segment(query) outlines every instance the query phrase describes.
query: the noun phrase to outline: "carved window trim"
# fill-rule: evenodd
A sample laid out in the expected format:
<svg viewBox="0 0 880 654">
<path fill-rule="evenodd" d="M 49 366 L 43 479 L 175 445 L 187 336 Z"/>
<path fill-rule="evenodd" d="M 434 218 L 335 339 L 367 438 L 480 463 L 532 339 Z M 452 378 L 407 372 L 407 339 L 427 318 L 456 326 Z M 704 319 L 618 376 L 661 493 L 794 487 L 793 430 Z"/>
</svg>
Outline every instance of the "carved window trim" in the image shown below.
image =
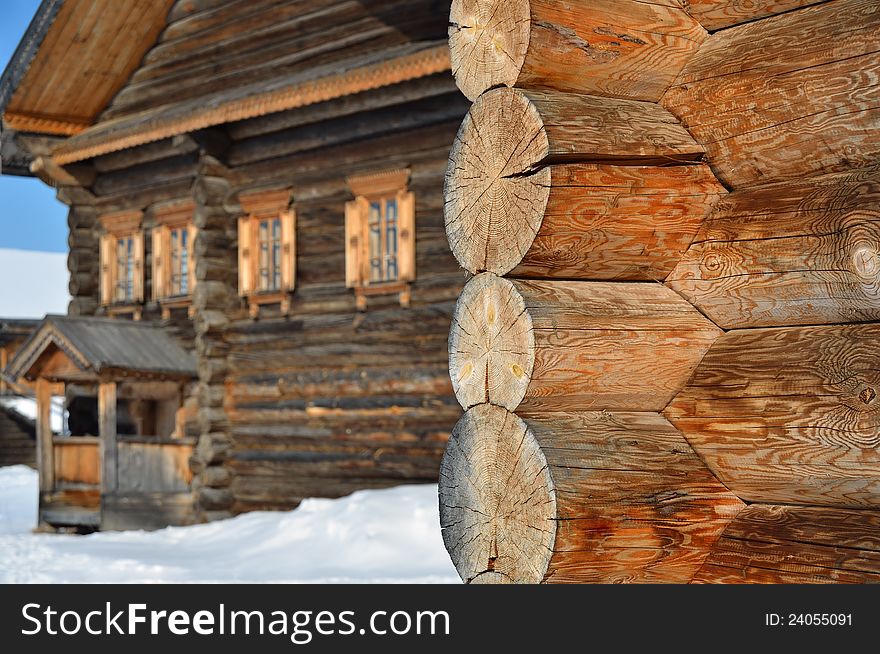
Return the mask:
<svg viewBox="0 0 880 654">
<path fill-rule="evenodd" d="M 409 306 L 411 295 L 410 285 L 415 279 L 415 243 L 416 239 L 415 196 L 409 189 L 411 169 L 382 170 L 350 177 L 346 181 L 355 199 L 347 203 L 345 209 L 346 264 L 346 286 L 354 290 L 358 310 L 366 310 L 368 296 L 398 294 L 401 306 Z M 388 261 L 387 251 L 392 251 L 397 270 L 396 279 L 374 280 L 377 260 L 381 277 L 386 277 Z M 392 222 L 396 223 L 396 245 L 387 246 L 393 232 L 389 226 Z M 396 208 L 396 221 L 388 221 L 390 203 Z M 371 232 L 371 225 L 378 228 Z M 380 252 L 373 251 L 377 246 Z"/>
<path fill-rule="evenodd" d="M 188 313 L 192 318 L 192 300 L 196 284 L 194 246 L 197 230 L 194 224 L 195 204 L 190 200 L 182 200 L 155 206 L 154 211 L 155 223 L 152 232 L 152 296 L 162 310 L 162 319 L 169 319 L 173 308 L 188 307 Z M 186 262 L 186 292 L 181 292 L 173 287 L 175 277 L 173 243 L 175 234 L 181 234 L 177 242 L 181 243 L 186 238 L 186 244 L 184 248 L 179 247 L 177 259 L 181 264 L 178 276 L 183 276 L 182 263 L 184 255 Z"/>
<path fill-rule="evenodd" d="M 144 249 L 143 212 L 139 210 L 128 210 L 101 215 L 99 220 L 104 232 L 100 239 L 100 277 L 99 282 L 101 303 L 108 315 L 132 315 L 135 320 L 140 320 L 142 316 L 142 305 L 144 301 Z M 119 267 L 118 248 L 119 240 L 131 239 L 131 297 L 118 298 L 117 293 L 119 282 Z"/>
<path fill-rule="evenodd" d="M 289 315 L 291 308 L 292 294 L 295 290 L 296 274 L 296 216 L 291 204 L 291 189 L 287 188 L 261 189 L 239 193 L 239 202 L 245 213 L 238 221 L 238 263 L 239 293 L 247 302 L 249 314 L 252 318 L 258 317 L 262 305 L 279 303 L 282 314 Z M 272 239 L 273 223 L 277 222 L 280 239 L 276 253 L 269 241 L 261 238 L 261 226 L 268 223 L 266 235 Z M 262 268 L 272 268 L 277 274 L 278 284 L 272 283 L 270 288 L 261 288 Z M 262 241 L 266 241 L 264 249 Z"/>
</svg>

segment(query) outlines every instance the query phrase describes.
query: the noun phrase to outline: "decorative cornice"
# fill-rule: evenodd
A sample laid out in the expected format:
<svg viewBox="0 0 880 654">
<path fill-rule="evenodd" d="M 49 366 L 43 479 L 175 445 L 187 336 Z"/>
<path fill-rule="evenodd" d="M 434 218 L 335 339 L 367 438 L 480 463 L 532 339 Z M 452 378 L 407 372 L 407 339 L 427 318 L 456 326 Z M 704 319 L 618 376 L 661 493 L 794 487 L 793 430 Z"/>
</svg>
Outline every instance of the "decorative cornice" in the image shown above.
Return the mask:
<svg viewBox="0 0 880 654">
<path fill-rule="evenodd" d="M 99 221 L 106 231 L 112 234 L 121 235 L 131 233 L 139 230 L 141 226 L 143 216 L 143 212 L 139 210 L 129 210 L 105 214 L 99 217 Z"/>
<path fill-rule="evenodd" d="M 381 170 L 353 176 L 346 178 L 346 182 L 352 192 L 356 196 L 366 196 L 379 194 L 394 193 L 408 186 L 411 170 L 408 168 L 402 169 Z"/>
<path fill-rule="evenodd" d="M 184 199 L 155 205 L 153 208 L 153 215 L 157 225 L 177 225 L 192 222 L 195 208 L 194 202 L 189 199 Z"/>
<path fill-rule="evenodd" d="M 306 106 L 399 83 L 449 70 L 450 66 L 448 47 L 444 44 L 375 64 L 356 67 L 350 70 L 260 93 L 244 98 L 230 100 L 183 117 L 161 115 L 147 122 L 119 128 L 111 133 L 101 134 L 102 126 L 98 125 L 76 138 L 62 144 L 53 153 L 57 164 L 63 165 L 134 147 L 189 132 Z"/>
<path fill-rule="evenodd" d="M 284 188 L 258 189 L 239 193 L 238 199 L 243 210 L 249 215 L 259 217 L 277 215 L 289 208 L 291 200 L 291 188 Z"/>
<path fill-rule="evenodd" d="M 4 124 L 8 129 L 12 129 L 22 132 L 28 132 L 66 136 L 72 136 L 80 133 L 87 129 L 90 125 L 86 122 L 59 119 L 54 117 L 16 112 L 7 112 L 3 116 Z"/>
</svg>

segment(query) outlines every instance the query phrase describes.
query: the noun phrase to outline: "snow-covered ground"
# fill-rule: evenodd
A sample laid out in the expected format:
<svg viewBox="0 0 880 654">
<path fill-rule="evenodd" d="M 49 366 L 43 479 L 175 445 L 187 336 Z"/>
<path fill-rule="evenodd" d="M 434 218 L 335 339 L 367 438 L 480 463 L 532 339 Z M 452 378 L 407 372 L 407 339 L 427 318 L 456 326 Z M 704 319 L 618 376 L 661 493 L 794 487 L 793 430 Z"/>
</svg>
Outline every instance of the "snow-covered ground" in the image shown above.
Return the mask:
<svg viewBox="0 0 880 654">
<path fill-rule="evenodd" d="M 0 318 L 42 318 L 45 314 L 54 313 L 66 314 L 69 300 L 68 285 L 67 254 L 0 248 L 0 279 L 4 280 L 3 291 L 0 295 Z"/>
<path fill-rule="evenodd" d="M 189 582 L 458 583 L 458 577 L 443 546 L 439 528 L 436 485 L 415 485 L 375 491 L 362 491 L 338 500 L 308 499 L 295 511 L 283 513 L 250 513 L 222 522 L 148 532 L 107 532 L 84 536 L 30 534 L 36 520 L 37 474 L 25 466 L 0 467 L 0 583 L 37 583 L 94 582 L 123 583 Z"/>
</svg>

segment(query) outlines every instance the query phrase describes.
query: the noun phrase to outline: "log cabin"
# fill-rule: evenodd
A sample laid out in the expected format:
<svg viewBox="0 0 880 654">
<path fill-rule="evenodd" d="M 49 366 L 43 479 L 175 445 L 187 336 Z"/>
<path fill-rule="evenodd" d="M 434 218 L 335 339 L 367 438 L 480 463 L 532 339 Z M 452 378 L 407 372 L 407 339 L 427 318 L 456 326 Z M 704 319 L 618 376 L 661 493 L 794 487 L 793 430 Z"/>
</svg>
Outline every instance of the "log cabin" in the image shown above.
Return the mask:
<svg viewBox="0 0 880 654">
<path fill-rule="evenodd" d="M 3 375 L 3 370 L 37 324 L 36 320 L 0 318 L 0 466 L 22 464 L 34 467 L 36 463 L 36 439 L 35 421 L 17 408 L 19 398 L 32 396 L 32 389 L 17 384 Z"/>
<path fill-rule="evenodd" d="M 880 228 L 880 57 L 880 4 L 875 0 L 662 0 L 453 0 L 449 23 L 452 68 L 461 91 L 473 102 L 451 151 L 445 186 L 445 223 L 451 249 L 471 277 L 458 300 L 449 339 L 450 381 L 465 413 L 451 436 L 441 467 L 440 506 L 443 540 L 463 580 L 469 583 L 880 583 Z"/>
<path fill-rule="evenodd" d="M 48 317 L 7 369 L 8 375 L 33 382 L 44 399 L 62 384 L 73 434 L 55 439 L 39 424 L 42 522 L 71 529 L 147 527 L 220 519 L 251 510 L 288 510 L 308 496 L 337 497 L 359 489 L 436 481 L 445 444 L 461 412 L 448 377 L 446 343 L 455 301 L 466 279 L 445 241 L 442 188 L 448 153 L 468 105 L 451 76 L 447 40 L 449 0 L 44 0 L 0 81 L 3 174 L 37 176 L 69 207 L 69 316 Z M 179 367 L 172 372 L 127 350 L 123 343 L 155 351 L 160 339 Z"/>
</svg>

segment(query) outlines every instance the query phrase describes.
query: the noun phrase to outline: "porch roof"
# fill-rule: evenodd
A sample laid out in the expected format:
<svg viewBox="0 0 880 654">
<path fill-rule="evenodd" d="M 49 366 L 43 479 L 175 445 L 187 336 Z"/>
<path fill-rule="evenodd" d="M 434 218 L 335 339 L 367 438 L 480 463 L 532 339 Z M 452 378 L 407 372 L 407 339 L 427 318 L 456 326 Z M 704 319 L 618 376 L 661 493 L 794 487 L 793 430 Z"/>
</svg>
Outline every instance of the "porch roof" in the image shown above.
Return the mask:
<svg viewBox="0 0 880 654">
<path fill-rule="evenodd" d="M 195 378 L 197 374 L 195 359 L 162 327 L 153 323 L 102 318 L 50 315 L 45 317 L 8 365 L 4 376 L 17 380 L 23 377 L 30 380 L 38 378 L 55 354 L 60 351 L 68 364 L 57 369 L 50 376 L 61 381 L 104 377 Z"/>
</svg>

